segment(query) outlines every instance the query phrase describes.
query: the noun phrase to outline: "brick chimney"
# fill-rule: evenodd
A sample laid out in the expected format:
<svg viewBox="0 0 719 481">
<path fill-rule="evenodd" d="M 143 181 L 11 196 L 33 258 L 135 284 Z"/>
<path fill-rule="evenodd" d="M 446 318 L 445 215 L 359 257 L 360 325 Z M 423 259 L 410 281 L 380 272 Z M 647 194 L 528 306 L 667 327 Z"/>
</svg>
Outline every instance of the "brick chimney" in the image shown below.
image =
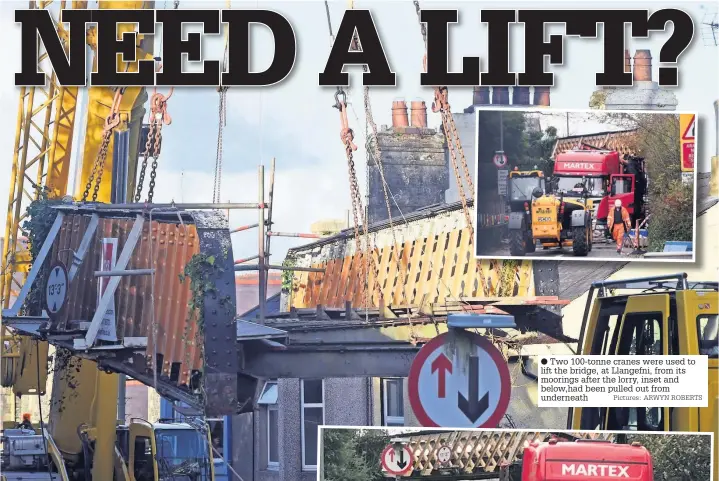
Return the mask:
<svg viewBox="0 0 719 481">
<path fill-rule="evenodd" d="M 411 102 L 411 126 L 414 128 L 420 128 L 422 129 L 427 128 L 427 115 L 426 106 L 425 102 L 420 99 L 416 99 Z"/>
<path fill-rule="evenodd" d="M 652 58 L 650 50 L 636 50 L 634 58 L 633 80 L 636 82 L 640 81 L 645 82 L 652 82 L 652 64 L 651 62 Z"/>
<path fill-rule="evenodd" d="M 530 105 L 530 88 L 523 86 L 514 86 L 513 90 L 512 105 Z"/>
<path fill-rule="evenodd" d="M 604 98 L 603 103 L 606 110 L 621 110 L 625 109 L 638 110 L 659 110 L 672 111 L 676 110 L 678 102 L 672 90 L 659 86 L 657 82 L 653 81 L 652 66 L 652 56 L 650 50 L 636 50 L 633 59 L 633 63 L 628 51 L 625 51 L 625 72 L 632 63 L 633 81 L 633 87 L 604 87 L 599 90 L 603 92 Z"/>
<path fill-rule="evenodd" d="M 406 102 L 402 99 L 393 101 L 392 108 L 392 127 L 395 129 L 400 129 L 408 127 L 409 125 L 408 115 Z"/>
<path fill-rule="evenodd" d="M 393 123 L 391 128 L 384 127 L 377 134 L 377 143 L 379 148 L 385 181 L 394 198 L 390 206 L 393 218 L 397 219 L 401 218 L 400 212 L 405 215 L 431 205 L 445 202 L 445 192 L 449 186 L 449 172 L 445 155 L 445 137 L 442 132 L 427 127 L 426 103 L 420 99 L 416 99 L 411 102 L 411 128 L 408 121 L 407 106 L 405 100 L 395 100 L 392 105 L 392 113 Z M 369 224 L 387 220 L 388 216 L 382 176 L 373 156 L 368 156 L 367 161 L 369 198 L 367 202 Z M 474 115 L 466 117 L 474 123 Z M 458 129 L 462 127 L 459 120 Z"/>
<path fill-rule="evenodd" d="M 533 105 L 538 106 L 543 106 L 547 107 L 550 106 L 550 87 L 534 87 L 534 98 Z"/>
<path fill-rule="evenodd" d="M 510 105 L 509 98 L 509 87 L 494 86 L 492 89 L 492 105 Z"/>
<path fill-rule="evenodd" d="M 473 90 L 473 105 L 490 105 L 490 88 L 485 86 L 475 86 Z"/>
</svg>

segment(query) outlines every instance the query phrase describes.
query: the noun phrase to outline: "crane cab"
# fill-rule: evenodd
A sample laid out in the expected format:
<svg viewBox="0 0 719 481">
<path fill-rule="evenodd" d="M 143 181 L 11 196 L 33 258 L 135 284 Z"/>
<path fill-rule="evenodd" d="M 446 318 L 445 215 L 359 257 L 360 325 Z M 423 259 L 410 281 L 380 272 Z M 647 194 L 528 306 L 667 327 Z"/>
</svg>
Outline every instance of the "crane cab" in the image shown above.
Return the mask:
<svg viewBox="0 0 719 481">
<path fill-rule="evenodd" d="M 150 423 L 146 421 L 133 419 L 129 425 L 117 427 L 116 446 L 126 468 L 126 474 L 119 476 L 131 481 L 158 481 L 162 479 L 171 479 L 179 481 L 212 481 L 214 477 L 213 459 L 209 435 L 207 429 L 204 433 L 187 423 Z M 118 468 L 116 463 L 116 477 L 118 477 Z"/>
<path fill-rule="evenodd" d="M 685 273 L 672 276 L 653 277 L 625 280 L 594 282 L 587 298 L 579 344 L 581 355 L 708 355 L 708 389 L 709 401 L 707 407 L 664 407 L 619 407 L 569 408 L 568 429 L 585 430 L 603 429 L 608 430 L 713 432 L 719 437 L 719 348 L 718 333 L 719 284 L 715 282 L 689 282 Z M 714 442 L 714 460 L 719 459 L 719 449 Z M 717 478 L 717 462 L 714 466 L 714 478 Z"/>
</svg>

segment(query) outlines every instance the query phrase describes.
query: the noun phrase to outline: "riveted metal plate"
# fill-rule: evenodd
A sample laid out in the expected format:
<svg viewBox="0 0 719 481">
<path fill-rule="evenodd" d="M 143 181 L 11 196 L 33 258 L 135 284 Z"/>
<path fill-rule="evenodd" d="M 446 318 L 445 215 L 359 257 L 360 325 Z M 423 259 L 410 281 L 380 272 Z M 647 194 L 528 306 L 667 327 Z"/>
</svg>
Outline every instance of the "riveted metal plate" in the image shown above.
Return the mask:
<svg viewBox="0 0 719 481">
<path fill-rule="evenodd" d="M 204 385 L 206 416 L 233 415 L 237 408 L 237 374 L 239 366 L 237 350 L 236 315 L 236 296 L 232 247 L 227 218 L 219 211 L 198 211 L 192 213 L 197 228 L 200 246 L 200 251 L 213 255 L 218 269 L 214 270 L 209 281 L 213 283 L 214 289 L 206 292 L 204 302 Z"/>
</svg>

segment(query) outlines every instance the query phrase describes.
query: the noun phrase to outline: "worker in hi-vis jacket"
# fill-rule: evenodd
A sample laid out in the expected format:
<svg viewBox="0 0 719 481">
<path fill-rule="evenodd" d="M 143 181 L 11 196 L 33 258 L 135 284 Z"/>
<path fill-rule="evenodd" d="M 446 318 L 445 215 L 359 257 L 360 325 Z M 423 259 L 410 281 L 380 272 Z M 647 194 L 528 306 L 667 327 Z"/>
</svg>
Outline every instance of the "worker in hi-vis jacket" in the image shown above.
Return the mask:
<svg viewBox="0 0 719 481">
<path fill-rule="evenodd" d="M 631 222 L 629 214 L 626 208 L 622 204 L 621 200 L 617 199 L 613 210 L 608 214 L 607 223 L 609 230 L 616 242 L 617 253 L 621 254 L 622 244 L 625 232 L 628 232 L 631 228 Z"/>
</svg>

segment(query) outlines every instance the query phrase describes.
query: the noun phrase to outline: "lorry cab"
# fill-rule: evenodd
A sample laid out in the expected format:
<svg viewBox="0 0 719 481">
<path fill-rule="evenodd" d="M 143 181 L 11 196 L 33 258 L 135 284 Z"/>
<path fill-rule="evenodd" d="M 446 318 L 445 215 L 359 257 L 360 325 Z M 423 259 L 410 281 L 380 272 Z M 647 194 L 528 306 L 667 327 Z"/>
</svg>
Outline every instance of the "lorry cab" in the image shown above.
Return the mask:
<svg viewBox="0 0 719 481">
<path fill-rule="evenodd" d="M 143 420 L 133 419 L 128 426 L 118 426 L 117 431 L 117 449 L 123 460 L 127 472 L 124 478 L 130 481 L 158 481 L 162 480 L 185 481 L 212 481 L 214 477 L 214 468 L 212 460 L 211 446 L 208 432 L 203 433 L 188 423 L 150 423 Z M 116 477 L 118 477 L 118 467 L 116 463 Z"/>
<path fill-rule="evenodd" d="M 708 355 L 708 389 L 709 401 L 707 407 L 601 407 L 569 408 L 568 428 L 578 430 L 607 430 L 713 432 L 719 437 L 719 392 L 719 350 L 717 314 L 719 310 L 719 290 L 717 282 L 689 282 L 685 273 L 669 276 L 597 282 L 592 285 L 587 299 L 579 342 L 579 355 Z M 714 460 L 719 459 L 719 449 L 714 442 Z M 717 462 L 713 467 L 715 480 L 717 477 Z"/>
<path fill-rule="evenodd" d="M 589 440 L 578 440 L 574 442 L 559 442 L 555 439 L 548 442 L 534 442 L 525 448 L 522 459 L 521 481 L 563 481 L 580 480 L 605 481 L 620 479 L 631 481 L 654 481 L 651 455 L 647 449 L 637 443 L 630 444 L 616 444 L 609 441 Z"/>
</svg>

